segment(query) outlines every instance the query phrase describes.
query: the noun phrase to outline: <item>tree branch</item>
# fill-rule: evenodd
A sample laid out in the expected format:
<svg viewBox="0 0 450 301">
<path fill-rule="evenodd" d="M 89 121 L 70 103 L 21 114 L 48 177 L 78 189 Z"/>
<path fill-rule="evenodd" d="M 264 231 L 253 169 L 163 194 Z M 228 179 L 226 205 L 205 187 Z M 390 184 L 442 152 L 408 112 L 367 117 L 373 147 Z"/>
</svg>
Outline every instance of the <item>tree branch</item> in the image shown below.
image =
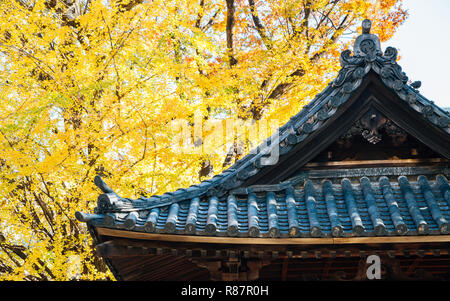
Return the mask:
<svg viewBox="0 0 450 301">
<path fill-rule="evenodd" d="M 272 99 L 277 99 L 286 93 L 292 86 L 294 83 L 290 79 L 295 76 L 297 77 L 301 77 L 305 75 L 305 70 L 302 68 L 298 68 L 287 76 L 288 81 L 283 82 L 274 87 L 266 98 L 261 101 L 260 99 L 253 101 L 250 108 L 250 112 L 255 120 L 260 120 L 262 117 L 266 108 L 270 104 Z M 316 62 L 326 54 L 328 46 L 335 43 L 341 34 L 341 30 L 346 28 L 350 24 L 353 22 L 353 19 L 349 20 L 348 21 L 349 15 L 345 15 L 345 16 L 333 34 L 324 44 L 318 51 L 311 56 L 310 61 L 312 63 Z M 261 85 L 261 89 L 267 85 L 268 81 L 269 80 L 265 80 Z"/>
<path fill-rule="evenodd" d="M 201 10 L 202 11 L 199 11 L 197 15 L 197 19 L 195 23 L 195 27 L 199 29 L 201 28 L 200 23 L 201 25 L 201 21 L 203 17 L 204 11 L 203 12 L 204 8 L 204 0 L 200 0 L 200 5 L 199 3 Z"/>
<path fill-rule="evenodd" d="M 248 1 L 250 8 L 252 19 L 257 31 L 261 38 L 264 43 L 265 46 L 270 50 L 272 49 L 272 45 L 271 41 L 266 32 L 266 30 L 257 14 L 255 7 L 255 3 L 254 0 L 248 0 Z"/>
<path fill-rule="evenodd" d="M 226 0 L 227 8 L 227 14 L 226 31 L 227 45 L 227 49 L 229 60 L 229 66 L 231 67 L 237 64 L 237 60 L 234 58 L 233 51 L 234 53 L 233 44 L 233 30 L 235 23 L 235 13 L 234 0 Z"/>
</svg>

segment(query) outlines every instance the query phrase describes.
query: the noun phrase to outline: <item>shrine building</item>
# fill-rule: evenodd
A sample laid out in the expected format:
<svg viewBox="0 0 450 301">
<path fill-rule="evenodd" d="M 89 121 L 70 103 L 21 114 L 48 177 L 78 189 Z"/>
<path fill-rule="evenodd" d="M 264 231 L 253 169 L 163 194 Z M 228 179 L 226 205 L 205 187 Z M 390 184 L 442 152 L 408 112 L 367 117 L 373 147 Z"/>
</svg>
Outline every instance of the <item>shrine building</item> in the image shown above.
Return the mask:
<svg viewBox="0 0 450 301">
<path fill-rule="evenodd" d="M 355 41 L 353 51 L 344 50 L 340 57 L 341 69 L 336 78 L 308 104 L 279 129 L 277 137 L 271 136 L 258 148 L 221 173 L 199 184 L 158 195 L 133 199 L 119 196 L 98 175 L 94 181 L 101 191 L 95 212 L 76 212 L 76 218 L 87 225 L 99 255 L 103 258 L 117 280 L 367 280 L 367 256 L 377 255 L 381 263 L 381 280 L 450 279 L 450 187 L 449 183 L 450 141 L 450 114 L 419 93 L 420 82 L 411 83 L 397 62 L 397 49 L 389 47 L 382 51 L 379 38 L 370 33 L 371 21 L 364 20 L 362 33 Z M 277 164 L 269 165 L 263 163 L 276 147 L 279 153 Z"/>
</svg>

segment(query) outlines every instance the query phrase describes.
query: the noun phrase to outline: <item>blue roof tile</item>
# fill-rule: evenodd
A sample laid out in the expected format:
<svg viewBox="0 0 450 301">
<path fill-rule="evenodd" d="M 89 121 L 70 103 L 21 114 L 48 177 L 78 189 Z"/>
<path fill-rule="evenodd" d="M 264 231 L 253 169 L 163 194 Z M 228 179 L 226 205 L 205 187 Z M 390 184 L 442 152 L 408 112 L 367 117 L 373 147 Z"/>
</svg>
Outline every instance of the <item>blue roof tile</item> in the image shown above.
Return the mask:
<svg viewBox="0 0 450 301">
<path fill-rule="evenodd" d="M 447 234 L 450 209 L 447 201 L 450 191 L 447 179 L 441 175 L 434 180 L 428 179 L 424 176 L 419 176 L 416 182 L 401 176 L 397 181 L 390 181 L 384 176 L 378 181 L 369 181 L 366 177 L 352 182 L 346 178 L 339 184 L 331 184 L 330 180 L 319 184 L 308 181 L 301 187 L 283 189 L 276 191 L 262 192 L 239 195 L 228 194 L 222 197 L 196 198 L 148 210 L 138 210 L 122 213 L 92 214 L 78 214 L 83 221 L 103 227 L 126 229 L 147 232 L 199 235 L 244 236 L 257 237 L 316 237 L 339 236 L 369 236 L 431 234 Z"/>
</svg>

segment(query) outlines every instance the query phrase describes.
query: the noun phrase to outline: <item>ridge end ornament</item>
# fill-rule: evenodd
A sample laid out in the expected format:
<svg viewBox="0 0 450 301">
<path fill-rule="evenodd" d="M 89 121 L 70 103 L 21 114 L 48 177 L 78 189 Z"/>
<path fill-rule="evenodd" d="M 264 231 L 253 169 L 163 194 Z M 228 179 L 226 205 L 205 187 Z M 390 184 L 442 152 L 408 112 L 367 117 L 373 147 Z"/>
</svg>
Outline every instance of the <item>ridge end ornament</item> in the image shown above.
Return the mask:
<svg viewBox="0 0 450 301">
<path fill-rule="evenodd" d="M 382 54 L 381 48 L 381 44 L 379 38 L 375 35 L 370 33 L 372 25 L 372 21 L 365 19 L 362 23 L 362 34 L 356 38 L 354 45 L 354 55 L 364 57 L 370 61 L 373 61 L 377 56 Z"/>
</svg>

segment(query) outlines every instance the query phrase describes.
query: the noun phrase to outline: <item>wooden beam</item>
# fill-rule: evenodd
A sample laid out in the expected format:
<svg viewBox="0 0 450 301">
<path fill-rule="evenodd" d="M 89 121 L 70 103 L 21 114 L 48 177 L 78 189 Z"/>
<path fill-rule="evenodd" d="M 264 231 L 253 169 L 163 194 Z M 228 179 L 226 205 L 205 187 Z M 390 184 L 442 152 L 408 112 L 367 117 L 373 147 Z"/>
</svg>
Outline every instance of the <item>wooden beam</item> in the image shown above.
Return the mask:
<svg viewBox="0 0 450 301">
<path fill-rule="evenodd" d="M 162 234 L 138 232 L 121 230 L 106 228 L 99 228 L 97 230 L 98 234 L 104 236 L 109 236 L 127 238 L 133 239 L 154 240 L 185 243 L 199 243 L 222 244 L 242 244 L 247 245 L 251 244 L 266 245 L 281 245 L 290 244 L 297 245 L 320 244 L 333 244 L 333 238 L 263 238 L 241 237 L 230 237 L 208 236 L 198 236 L 180 235 Z"/>
<path fill-rule="evenodd" d="M 135 248 L 130 246 L 117 245 L 114 241 L 106 241 L 96 246 L 96 251 L 100 256 L 108 258 L 115 257 L 130 256 L 147 255 L 151 254 L 150 250 L 146 250 L 142 248 L 138 247 Z"/>
<path fill-rule="evenodd" d="M 347 177 L 351 173 L 353 177 L 365 177 L 395 176 L 405 175 L 406 176 L 431 175 L 441 174 L 443 173 L 447 175 L 446 167 L 442 166 L 429 164 L 431 165 L 417 166 L 402 166 L 380 167 L 373 166 L 371 167 L 359 167 L 355 166 L 346 168 L 340 168 L 339 166 L 333 167 L 319 168 L 304 170 L 302 173 L 305 178 L 314 179 L 323 179 L 325 178 L 330 179 Z"/>
<path fill-rule="evenodd" d="M 398 236 L 376 237 L 353 237 L 345 238 L 341 237 L 337 238 L 333 238 L 333 244 L 367 244 L 390 243 L 420 243 L 427 242 L 425 243 L 432 242 L 450 242 L 450 235 L 424 235 L 422 236 Z"/>
<path fill-rule="evenodd" d="M 321 167 L 331 167 L 338 166 L 342 167 L 349 166 L 355 166 L 366 165 L 375 166 L 380 165 L 384 167 L 393 165 L 398 166 L 404 164 L 432 163 L 449 163 L 450 161 L 446 159 L 442 158 L 431 158 L 427 159 L 408 159 L 386 160 L 371 160 L 349 161 L 341 161 L 319 162 L 311 162 L 306 164 L 304 168 Z"/>
<path fill-rule="evenodd" d="M 98 227 L 97 231 L 99 235 L 106 236 L 119 237 L 132 239 L 151 240 L 185 243 L 233 244 L 250 245 L 312 245 L 310 244 L 319 245 L 354 244 L 372 244 L 395 243 L 412 243 L 435 242 L 450 242 L 450 235 L 435 235 L 413 236 L 399 236 L 377 237 L 352 237 L 320 238 L 261 238 L 239 237 L 198 236 L 146 233 Z"/>
</svg>

